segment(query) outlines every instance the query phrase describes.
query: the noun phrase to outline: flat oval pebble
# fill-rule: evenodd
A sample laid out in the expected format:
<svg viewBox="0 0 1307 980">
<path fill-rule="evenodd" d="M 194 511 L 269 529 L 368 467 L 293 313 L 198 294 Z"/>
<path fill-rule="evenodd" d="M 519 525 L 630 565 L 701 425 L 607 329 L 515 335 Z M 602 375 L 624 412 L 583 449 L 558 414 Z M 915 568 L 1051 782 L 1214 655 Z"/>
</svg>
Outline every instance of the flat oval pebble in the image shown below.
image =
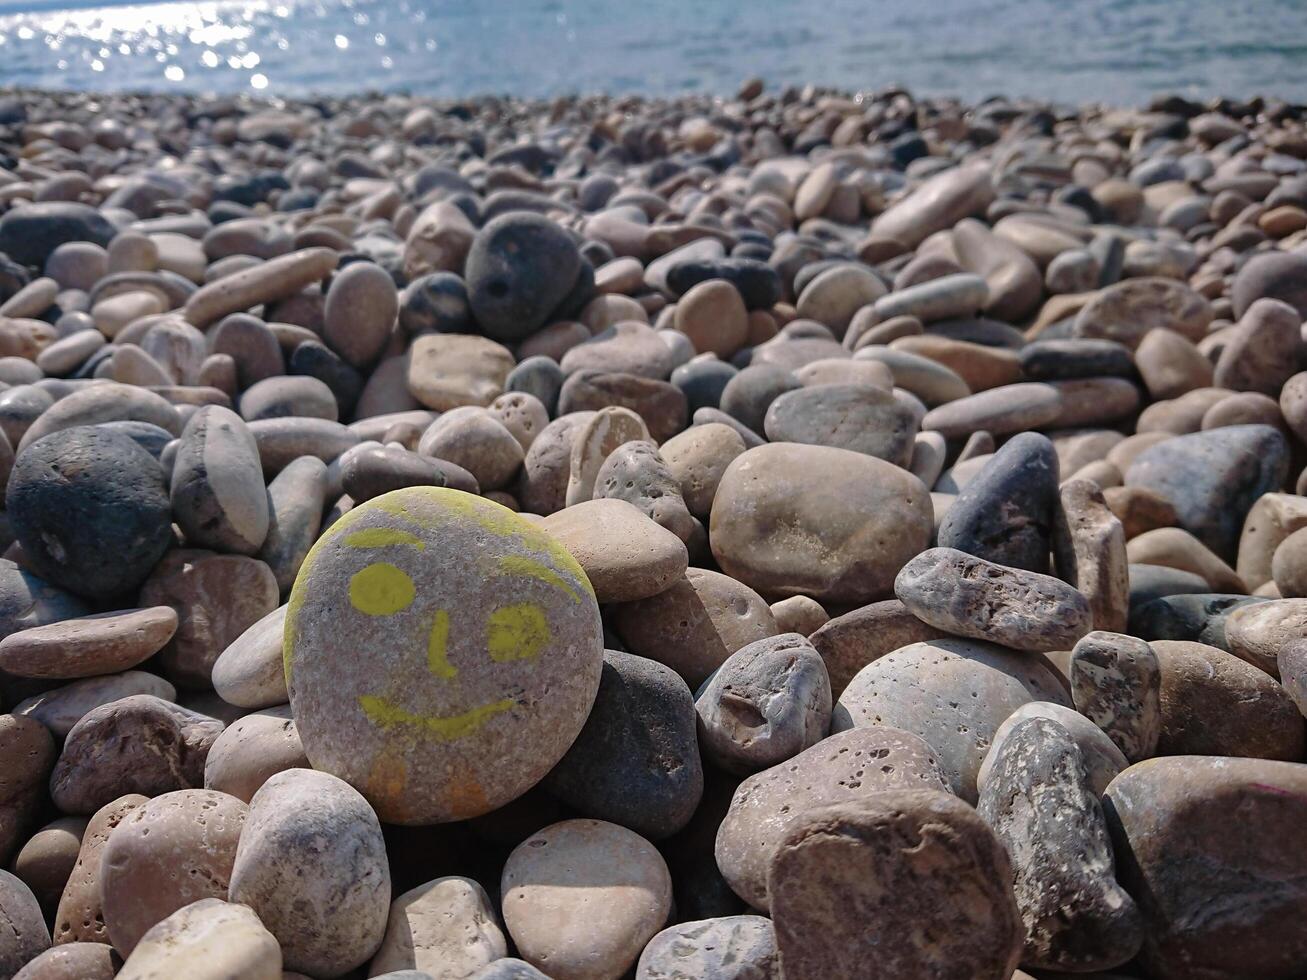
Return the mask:
<svg viewBox="0 0 1307 980">
<path fill-rule="evenodd" d="M 862 385 L 823 384 L 807 386 L 781 395 L 770 404 L 764 423 L 764 430 L 771 441 L 827 446 L 849 450 L 880 458 L 904 468 L 908 462 L 918 420 L 914 413 L 890 394 L 880 389 Z"/>
<path fill-rule="evenodd" d="M 64 679 L 101 675 L 126 670 L 139 664 L 163 647 L 176 631 L 178 621 L 176 612 L 166 605 L 73 619 L 13 633 L 0 641 L 0 669 L 19 676 Z"/>
<path fill-rule="evenodd" d="M 603 639 L 593 591 L 578 563 L 556 540 L 500 505 L 453 490 L 414 487 L 387 494 L 354 508 L 329 528 L 306 558 L 292 592 L 286 619 L 285 658 L 290 698 L 303 744 L 312 764 L 357 786 L 388 822 L 426 823 L 461 819 L 490 811 L 533 786 L 563 754 L 582 727 L 598 686 Z M 449 559 L 476 556 L 471 565 Z"/>
<path fill-rule="evenodd" d="M 932 409 L 920 422 L 923 429 L 938 431 L 947 438 L 960 438 L 982 429 L 994 435 L 1005 435 L 1029 429 L 1042 428 L 1058 419 L 1063 409 L 1063 395 L 1049 384 L 1024 382 L 999 387 L 964 397 Z"/>
</svg>

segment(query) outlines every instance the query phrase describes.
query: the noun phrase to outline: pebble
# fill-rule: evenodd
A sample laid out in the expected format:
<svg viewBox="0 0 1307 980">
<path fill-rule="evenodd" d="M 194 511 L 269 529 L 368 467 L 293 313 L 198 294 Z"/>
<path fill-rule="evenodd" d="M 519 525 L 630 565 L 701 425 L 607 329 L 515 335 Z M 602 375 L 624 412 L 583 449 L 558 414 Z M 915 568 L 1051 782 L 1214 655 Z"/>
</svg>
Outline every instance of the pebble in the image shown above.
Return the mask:
<svg viewBox="0 0 1307 980">
<path fill-rule="evenodd" d="M 1099 795 L 1116 775 L 1128 767 L 1129 761 L 1104 732 L 1075 709 L 1051 702 L 1032 701 L 1020 706 L 1000 725 L 994 736 L 993 743 L 977 776 L 977 787 L 984 793 L 999 759 L 1002 746 L 1018 727 L 1030 719 L 1041 719 L 1056 723 L 1073 740 L 1085 766 L 1089 785 Z"/>
<path fill-rule="evenodd" d="M 515 798 L 549 772 L 581 729 L 599 683 L 602 641 L 598 607 L 583 570 L 561 544 L 505 507 L 451 489 L 412 488 L 387 494 L 352 509 L 329 528 L 306 558 L 291 594 L 286 621 L 285 660 L 290 699 L 302 742 L 314 767 L 340 777 L 364 793 L 386 822 L 429 823 L 477 816 Z M 479 553 L 479 565 L 468 566 L 450 558 Z M 494 758 L 492 769 L 478 763 Z"/>
<path fill-rule="evenodd" d="M 908 644 L 874 660 L 861 670 L 838 697 L 831 716 L 833 733 L 865 726 L 890 726 L 912 733 L 925 740 L 937 755 L 949 789 L 968 801 L 976 799 L 978 773 L 999 727 L 1014 710 L 1031 701 L 1045 701 L 1066 706 L 1069 702 L 1063 683 L 1049 661 L 987 643 L 955 639 L 941 639 Z"/>
<path fill-rule="evenodd" d="M 650 941 L 640 956 L 636 972 L 636 980 L 676 980 L 688 976 L 712 980 L 775 980 L 780 976 L 774 928 L 767 918 L 754 915 L 737 915 L 681 923 L 663 930 Z"/>
<path fill-rule="evenodd" d="M 937 628 L 958 635 L 1034 652 L 1066 648 L 1091 629 L 1093 619 L 1085 596 L 1059 579 L 993 563 L 953 549 L 940 547 L 923 551 L 904 566 L 895 579 L 895 594 L 916 617 Z"/>
<path fill-rule="evenodd" d="M 213 666 L 223 651 L 249 627 L 276 608 L 279 602 L 278 585 L 273 571 L 263 561 L 239 555 L 227 555 L 201 550 L 180 549 L 169 552 L 141 587 L 140 598 L 154 605 L 171 606 L 177 613 L 179 624 L 176 632 L 160 652 L 159 664 L 165 676 L 180 688 L 205 689 L 211 686 Z"/>
<path fill-rule="evenodd" d="M 88 598 L 106 599 L 132 591 L 146 578 L 171 543 L 171 513 L 163 473 L 158 463 L 129 437 L 90 426 L 58 430 L 20 454 L 10 475 L 6 500 L 10 526 L 23 547 L 25 564 L 48 581 Z M 102 561 L 111 554 L 113 562 Z"/>
<path fill-rule="evenodd" d="M 704 754 L 722 770 L 745 775 L 780 763 L 819 742 L 829 730 L 832 698 L 824 663 L 812 644 L 798 634 L 788 633 L 756 641 L 733 653 L 703 684 L 694 697 Z"/>
<path fill-rule="evenodd" d="M 145 934 L 117 976 L 123 980 L 157 980 L 184 975 L 195 980 L 220 980 L 238 976 L 245 980 L 281 980 L 283 958 L 276 939 L 263 925 L 256 914 L 243 904 L 231 903 L 215 898 L 206 898 L 184 907 L 160 922 Z"/>
<path fill-rule="evenodd" d="M 434 977 L 469 977 L 507 955 L 507 943 L 493 903 L 482 887 L 473 879 L 449 876 L 433 880 L 396 897 L 392 903 L 385 935 L 369 966 L 370 976 L 396 976 L 408 971 Z"/>
<path fill-rule="evenodd" d="M 128 958 L 148 930 L 178 910 L 204 898 L 224 898 L 248 807 L 238 799 L 212 790 L 190 789 L 160 795 L 127 813 L 109 837 L 103 851 L 99 880 L 106 927 L 111 942 L 121 955 Z"/>
<path fill-rule="evenodd" d="M 1080 972 L 1121 966 L 1133 958 L 1143 942 L 1143 922 L 1133 899 L 1116 883 L 1112 848 L 1098 796 L 1105 787 L 1094 787 L 1085 758 L 1072 735 L 1054 719 L 1028 718 L 1016 724 L 991 752 L 993 761 L 988 780 L 982 786 L 977 811 L 1002 842 L 1013 860 L 1014 892 L 1026 932 L 1022 963 L 1028 966 Z"/>
<path fill-rule="evenodd" d="M 271 776 L 288 769 L 309 767 L 289 706 L 284 705 L 245 714 L 227 726 L 213 743 L 205 759 L 204 786 L 248 803 L 257 791 Z"/>
<path fill-rule="evenodd" d="M 1157 747 L 1157 755 L 1218 755 L 1299 761 L 1305 749 L 1303 718 L 1284 689 L 1263 671 L 1222 650 L 1198 642 L 1157 640 L 1150 642 L 1160 668 L 1161 727 Z"/>
<path fill-rule="evenodd" d="M 12 864 L 13 873 L 25 883 L 36 898 L 47 921 L 54 917 L 62 894 L 76 863 L 87 822 L 84 818 L 64 817 L 48 823 L 31 836 L 14 858 Z"/>
<path fill-rule="evenodd" d="M 1204 976 L 1226 980 L 1252 975 L 1291 976 L 1307 952 L 1307 933 L 1295 911 L 1303 901 L 1302 853 L 1283 846 L 1300 823 L 1306 786 L 1302 765 L 1256 759 L 1187 755 L 1149 760 L 1131 767 L 1114 780 L 1103 800 L 1119 862 L 1118 876 L 1122 886 L 1138 899 L 1145 926 L 1142 960 L 1151 974 L 1162 977 Z M 1213 894 L 1229 894 L 1229 881 L 1238 881 L 1239 901 L 1212 904 Z"/>
<path fill-rule="evenodd" d="M 769 909 L 768 869 L 783 840 L 805 814 L 826 806 L 879 796 L 887 792 L 925 789 L 945 791 L 949 781 L 932 748 L 917 735 L 889 726 L 866 726 L 836 733 L 788 760 L 745 779 L 736 790 L 716 836 L 715 861 L 732 889 L 751 906 L 765 911 Z"/>
<path fill-rule="evenodd" d="M 699 353 L 711 352 L 722 358 L 729 358 L 744 345 L 748 335 L 748 312 L 739 291 L 728 281 L 721 279 L 710 279 L 693 285 L 677 302 L 673 322 L 674 327 L 689 338 Z"/>
<path fill-rule="evenodd" d="M 672 907 L 671 879 L 666 864 L 652 844 L 630 830 L 600 820 L 574 819 L 544 827 L 515 847 L 504 866 L 501 887 L 505 925 L 520 955 L 529 963 L 563 980 L 617 980 L 633 966 L 647 944 L 662 928 Z"/>
<path fill-rule="evenodd" d="M 1178 436 L 1157 444 L 1139 454 L 1125 472 L 1126 485 L 1154 491 L 1173 506 L 1179 523 L 1225 561 L 1234 558 L 1244 520 L 1256 500 L 1268 491 L 1278 488 L 1287 476 L 1286 442 L 1278 431 L 1266 425 L 1243 425 Z"/>
<path fill-rule="evenodd" d="M 949 439 L 964 437 L 983 429 L 996 436 L 1013 434 L 1028 429 L 1041 428 L 1061 418 L 1064 406 L 1063 394 L 1050 384 L 1022 382 L 998 387 L 951 401 L 930 410 L 921 421 L 922 428 L 937 431 Z"/>
<path fill-rule="evenodd" d="M 504 347 L 488 338 L 455 334 L 427 334 L 414 339 L 408 358 L 407 387 L 412 396 L 428 408 L 442 412 L 465 405 L 487 406 L 505 391 L 506 384 L 515 364 L 512 354 Z"/>
<path fill-rule="evenodd" d="M 540 523 L 540 527 L 572 555 L 586 575 L 600 603 L 627 602 L 649 598 L 663 592 L 684 575 L 688 565 L 688 555 L 684 542 L 624 499 L 601 498 L 583 502 L 546 517 Z M 0 656 L 3 652 L 3 641 L 0 641 Z"/>
<path fill-rule="evenodd" d="M 729 576 L 706 569 L 689 566 L 684 575 L 653 597 L 618 605 L 613 612 L 613 624 L 631 652 L 670 666 L 690 685 L 697 687 L 736 651 L 754 641 L 777 635 L 776 623 L 766 602 L 755 592 Z"/>
<path fill-rule="evenodd" d="M 737 431 L 720 423 L 711 422 L 701 425 L 696 424 L 659 447 L 659 454 L 679 486 L 682 498 L 691 514 L 702 521 L 708 519 L 721 479 L 730 463 L 748 448 Z"/>
<path fill-rule="evenodd" d="M 680 485 L 652 442 L 642 440 L 623 443 L 610 454 L 596 473 L 592 499 L 621 499 L 630 503 L 660 526 L 670 531 L 687 544 L 700 526 L 691 515 L 681 494 Z"/>
<path fill-rule="evenodd" d="M 202 786 L 205 755 L 224 727 L 222 722 L 151 695 L 132 695 L 90 710 L 70 730 L 50 778 L 50 795 L 62 812 L 89 815 L 126 792 L 152 795 Z"/>
<path fill-rule="evenodd" d="M 1073 704 L 1077 710 L 1106 733 L 1129 761 L 1138 762 L 1155 755 L 1162 722 L 1160 665 L 1148 642 L 1129 635 L 1096 630 L 1078 640 L 1071 654 L 1068 670 Z"/>
<path fill-rule="evenodd" d="M 71 943 L 110 943 L 104 919 L 100 885 L 104 847 L 113 830 L 135 809 L 148 802 L 148 797 L 137 794 L 128 794 L 116 798 L 97 810 L 86 825 L 76 862 L 62 893 L 54 921 L 52 936 L 56 946 Z"/>
<path fill-rule="evenodd" d="M 875 958 L 877 972 L 892 977 L 939 977 L 961 975 L 987 980 L 1010 977 L 1020 958 L 1024 928 L 1013 895 L 1012 870 L 1002 842 L 969 806 L 943 791 L 922 788 L 890 790 L 807 810 L 791 825 L 778 847 L 767 875 L 782 975 L 797 980 L 837 976 L 867 976 L 868 958 Z M 917 925 L 924 920 L 939 923 L 938 930 L 923 931 Z"/>
<path fill-rule="evenodd" d="M 6 871 L 0 871 L 0 917 L 5 923 L 5 933 L 0 942 L 0 972 L 9 977 L 19 971 L 27 962 L 45 951 L 50 945 L 50 934 L 43 919 L 40 907 L 35 896 L 23 881 Z"/>
<path fill-rule="evenodd" d="M 288 700 L 283 662 L 283 638 L 287 607 L 280 606 L 251 625 L 225 648 L 214 663 L 211 678 L 215 690 L 225 701 L 236 706 L 254 709 L 284 704 Z"/>
<path fill-rule="evenodd" d="M 801 595 L 771 603 L 770 608 L 780 633 L 797 633 L 802 636 L 809 636 L 831 619 L 824 608 L 813 599 Z"/>
<path fill-rule="evenodd" d="M 598 691 L 584 728 L 542 784 L 548 791 L 576 813 L 621 825 L 650 840 L 661 840 L 679 831 L 689 822 L 702 796 L 704 779 L 695 732 L 695 705 L 686 683 L 671 668 L 640 656 L 606 650 Z"/>
<path fill-rule="evenodd" d="M 291 769 L 272 775 L 252 798 L 231 869 L 229 900 L 251 908 L 279 945 L 285 967 L 322 978 L 340 977 L 369 960 L 382 944 L 392 895 L 384 841 L 376 814 L 361 795 L 343 781 L 329 774 L 306 769 Z"/>
<path fill-rule="evenodd" d="M 151 694 L 165 700 L 176 700 L 176 688 L 164 679 L 140 670 L 125 670 L 119 674 L 107 674 L 101 677 L 89 677 L 22 700 L 13 707 L 13 713 L 36 720 L 58 737 L 63 738 L 81 718 L 94 708 L 134 694 Z"/>
<path fill-rule="evenodd" d="M 1102 490 L 1090 480 L 1072 479 L 1062 484 L 1059 490 L 1059 507 L 1055 514 L 1052 539 L 1055 569 L 1064 580 L 1084 595 L 1088 603 L 1094 628 L 1101 630 L 1122 630 L 1126 628 L 1129 609 L 1129 561 L 1125 530 L 1122 523 L 1109 507 Z"/>
<path fill-rule="evenodd" d="M 177 628 L 177 613 L 167 605 L 153 608 L 129 610 L 67 620 L 9 634 L 0 641 L 0 669 L 22 677 L 69 679 L 102 675 L 131 669 L 153 655 L 170 640 Z"/>
<path fill-rule="evenodd" d="M 839 448 L 781 443 L 754 448 L 737 457 L 725 471 L 712 507 L 709 538 L 714 555 L 724 571 L 770 598 L 802 593 L 822 602 L 860 603 L 887 596 L 901 567 L 927 545 L 934 524 L 927 493 L 919 479 L 885 461 Z"/>
<path fill-rule="evenodd" d="M 1212 318 L 1211 305 L 1200 295 L 1184 284 L 1171 279 L 1156 277 L 1131 278 L 1099 291 L 1079 310 L 1074 323 L 1074 335 L 1081 338 L 1114 340 L 1136 350 L 1147 333 L 1156 328 L 1170 329 L 1195 342 L 1202 338 Z"/>
<path fill-rule="evenodd" d="M 539 329 L 573 288 L 581 272 L 582 259 L 570 237 L 558 226 L 542 216 L 516 211 L 495 217 L 477 232 L 467 255 L 465 271 L 470 306 L 478 323 L 490 338 L 502 341 L 520 340 Z"/>
<path fill-rule="evenodd" d="M 1224 634 L 1222 648 L 1273 676 L 1278 677 L 1277 658 L 1280 651 L 1289 643 L 1302 636 L 1307 625 L 1307 599 L 1290 598 L 1282 600 L 1249 603 L 1233 609 L 1224 617 Z"/>
<path fill-rule="evenodd" d="M 394 327 L 399 309 L 398 296 L 393 279 L 379 266 L 369 262 L 354 262 L 335 275 L 327 293 L 323 310 L 323 335 L 329 347 L 356 368 L 366 367 L 381 354 Z"/>
<path fill-rule="evenodd" d="M 853 451 L 888 461 L 904 469 L 910 460 L 918 419 L 912 410 L 882 389 L 860 384 L 815 384 L 782 394 L 769 405 L 764 421 L 764 431 L 770 441 L 825 446 Z"/>
<path fill-rule="evenodd" d="M 69 943 L 52 947 L 29 961 L 25 967 L 13 975 L 16 980 L 112 980 L 121 965 L 121 959 L 110 946 L 100 943 Z"/>
<path fill-rule="evenodd" d="M 955 549 L 995 563 L 1046 574 L 1051 536 L 1057 503 L 1058 463 L 1051 441 L 1036 433 L 1022 433 L 1009 440 L 965 486 L 941 523 L 936 537 L 940 546 Z"/>
</svg>

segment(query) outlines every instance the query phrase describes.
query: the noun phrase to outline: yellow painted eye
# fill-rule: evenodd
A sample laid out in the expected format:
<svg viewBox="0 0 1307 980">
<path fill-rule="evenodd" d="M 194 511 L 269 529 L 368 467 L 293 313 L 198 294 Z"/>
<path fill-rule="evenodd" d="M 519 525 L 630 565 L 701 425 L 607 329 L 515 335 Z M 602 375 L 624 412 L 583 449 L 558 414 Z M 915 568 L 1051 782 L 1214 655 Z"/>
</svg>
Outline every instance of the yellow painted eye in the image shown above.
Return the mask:
<svg viewBox="0 0 1307 980">
<path fill-rule="evenodd" d="M 350 601 L 356 609 L 370 616 L 387 616 L 400 612 L 411 604 L 416 594 L 414 583 L 407 573 L 390 563 L 379 562 L 367 566 L 351 577 L 349 588 Z"/>
<path fill-rule="evenodd" d="M 534 603 L 523 603 L 501 607 L 488 615 L 486 622 L 487 628 L 487 647 L 491 659 L 497 662 L 534 658 L 550 642 L 552 635 L 545 613 L 539 605 Z"/>
</svg>

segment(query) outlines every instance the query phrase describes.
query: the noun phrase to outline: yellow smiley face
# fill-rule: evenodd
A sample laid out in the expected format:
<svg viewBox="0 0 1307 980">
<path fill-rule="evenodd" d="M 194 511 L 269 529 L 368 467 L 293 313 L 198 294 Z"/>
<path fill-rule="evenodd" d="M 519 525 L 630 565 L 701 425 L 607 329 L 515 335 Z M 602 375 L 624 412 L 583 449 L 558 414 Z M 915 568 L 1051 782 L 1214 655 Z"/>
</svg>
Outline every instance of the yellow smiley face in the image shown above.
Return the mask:
<svg viewBox="0 0 1307 980">
<path fill-rule="evenodd" d="M 571 555 L 529 521 L 496 504 L 457 491 L 417 488 L 385 495 L 351 511 L 325 532 L 305 560 L 290 597 L 284 646 L 287 681 L 300 736 L 314 765 L 355 783 L 384 814 L 387 797 L 403 801 L 390 809 L 391 818 L 410 822 L 414 775 L 450 760 L 431 754 L 435 745 L 455 748 L 473 758 L 484 744 L 498 760 L 581 722 L 597 690 L 603 633 L 591 585 Z M 446 787 L 441 820 L 489 809 L 492 799 L 481 773 L 462 771 L 454 788 Z M 341 744 L 341 730 L 357 733 L 356 745 Z M 568 716 L 561 728 L 554 714 Z"/>
</svg>

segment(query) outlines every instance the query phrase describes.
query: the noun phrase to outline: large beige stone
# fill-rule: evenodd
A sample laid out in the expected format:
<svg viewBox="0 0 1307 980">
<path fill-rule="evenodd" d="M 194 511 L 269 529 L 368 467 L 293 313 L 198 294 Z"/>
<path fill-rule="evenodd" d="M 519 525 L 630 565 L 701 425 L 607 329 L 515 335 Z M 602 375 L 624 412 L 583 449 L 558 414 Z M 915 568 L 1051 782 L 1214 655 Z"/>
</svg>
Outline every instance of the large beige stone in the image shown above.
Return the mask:
<svg viewBox="0 0 1307 980">
<path fill-rule="evenodd" d="M 711 510 L 710 539 L 713 552 L 723 570 L 772 600 L 802 593 L 823 602 L 858 604 L 889 595 L 895 576 L 907 561 L 927 546 L 934 526 L 929 493 L 918 478 L 892 464 L 845 449 L 782 443 L 756 447 L 735 458 L 723 475 Z"/>
</svg>

